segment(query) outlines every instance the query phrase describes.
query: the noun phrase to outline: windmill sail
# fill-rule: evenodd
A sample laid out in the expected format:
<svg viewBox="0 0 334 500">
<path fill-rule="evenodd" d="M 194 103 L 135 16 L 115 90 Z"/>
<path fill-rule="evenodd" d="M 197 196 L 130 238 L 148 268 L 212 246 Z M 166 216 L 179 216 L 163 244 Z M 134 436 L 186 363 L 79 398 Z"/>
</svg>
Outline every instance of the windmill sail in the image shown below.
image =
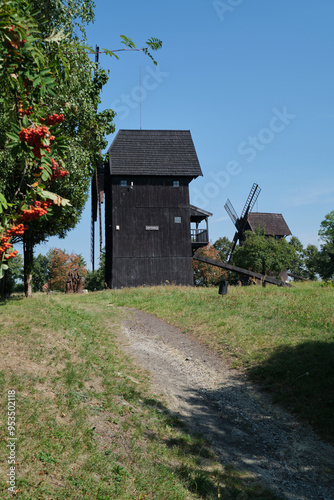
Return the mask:
<svg viewBox="0 0 334 500">
<path fill-rule="evenodd" d="M 252 187 L 244 207 L 242 212 L 241 215 L 240 219 L 247 217 L 248 213 L 252 210 L 254 206 L 261 191 L 261 190 L 258 185 L 259 184 L 254 183 Z"/>
<path fill-rule="evenodd" d="M 238 217 L 236 212 L 232 204 L 228 198 L 227 201 L 225 205 L 224 206 L 225 209 L 229 215 L 233 223 L 236 224 Z"/>
<path fill-rule="evenodd" d="M 245 239 L 244 235 L 248 220 L 248 215 L 253 208 L 261 191 L 258 184 L 254 183 L 251 189 L 241 214 L 240 218 L 238 218 L 237 214 L 229 198 L 224 206 L 231 219 L 237 230 L 234 236 L 233 241 L 232 247 L 228 257 L 228 262 L 229 262 L 234 251 L 237 243 Z"/>
</svg>

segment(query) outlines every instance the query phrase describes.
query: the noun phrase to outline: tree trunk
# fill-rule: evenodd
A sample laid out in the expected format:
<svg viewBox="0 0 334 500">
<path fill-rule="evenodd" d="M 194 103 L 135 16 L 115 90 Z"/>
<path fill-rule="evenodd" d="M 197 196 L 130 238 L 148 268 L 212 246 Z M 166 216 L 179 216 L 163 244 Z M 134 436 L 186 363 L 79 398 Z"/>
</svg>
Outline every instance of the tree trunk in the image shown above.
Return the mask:
<svg viewBox="0 0 334 500">
<path fill-rule="evenodd" d="M 3 277 L 0 281 L 0 298 L 5 299 L 7 296 L 6 284 L 7 282 L 8 271 L 7 269 L 4 273 Z"/>
<path fill-rule="evenodd" d="M 32 297 L 32 282 L 33 260 L 33 248 L 34 246 L 28 236 L 24 235 L 23 245 L 24 257 L 24 289 L 26 297 Z"/>
</svg>

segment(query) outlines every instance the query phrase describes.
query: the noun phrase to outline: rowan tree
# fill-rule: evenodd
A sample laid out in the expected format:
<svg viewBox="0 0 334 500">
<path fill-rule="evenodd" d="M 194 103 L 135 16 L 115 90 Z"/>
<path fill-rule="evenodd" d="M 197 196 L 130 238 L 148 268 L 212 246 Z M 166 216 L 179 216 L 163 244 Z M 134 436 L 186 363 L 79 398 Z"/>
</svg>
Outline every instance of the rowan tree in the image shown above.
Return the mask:
<svg viewBox="0 0 334 500">
<path fill-rule="evenodd" d="M 41 3 L 34 0 L 1 0 L 2 14 L 0 21 L 0 74 L 2 81 L 0 96 L 0 209 L 3 214 L 0 224 L 0 271 L 6 269 L 8 261 L 15 255 L 11 245 L 19 240 L 23 241 L 26 294 L 30 296 L 34 245 L 53 235 L 63 236 L 78 223 L 86 201 L 91 177 L 94 170 L 101 161 L 101 152 L 106 145 L 104 136 L 114 131 L 112 110 L 97 111 L 101 91 L 108 79 L 106 72 L 94 63 L 85 42 L 85 24 L 94 19 L 93 2 L 89 0 L 46 0 Z M 151 38 L 143 49 L 137 49 L 131 39 L 122 35 L 123 50 L 140 50 L 152 57 L 148 49 L 155 50 L 161 46 L 161 41 Z M 23 211 L 36 209 L 32 218 L 23 220 Z M 113 51 L 104 49 L 107 54 L 116 55 Z M 16 220 L 25 224 L 17 228 Z M 82 35 L 78 37 L 78 26 Z M 70 198 L 72 203 L 64 201 Z"/>
<path fill-rule="evenodd" d="M 18 253 L 12 250 L 12 243 L 28 234 L 31 225 L 34 221 L 47 214 L 53 202 L 65 205 L 67 201 L 47 190 L 54 179 L 63 177 L 68 174 L 61 162 L 67 150 L 61 132 L 61 124 L 64 120 L 64 115 L 51 109 L 48 104 L 48 98 L 53 95 L 56 84 L 55 74 L 64 62 L 57 49 L 51 50 L 52 38 L 42 40 L 36 22 L 31 4 L 26 0 L 16 2 L 5 0 L 1 4 L 0 31 L 0 72 L 2 84 L 0 90 L 0 212 L 0 278 L 8 266 L 8 262 Z M 25 275 L 27 270 L 25 258 Z M 26 244 L 23 251 L 26 255 Z"/>
</svg>

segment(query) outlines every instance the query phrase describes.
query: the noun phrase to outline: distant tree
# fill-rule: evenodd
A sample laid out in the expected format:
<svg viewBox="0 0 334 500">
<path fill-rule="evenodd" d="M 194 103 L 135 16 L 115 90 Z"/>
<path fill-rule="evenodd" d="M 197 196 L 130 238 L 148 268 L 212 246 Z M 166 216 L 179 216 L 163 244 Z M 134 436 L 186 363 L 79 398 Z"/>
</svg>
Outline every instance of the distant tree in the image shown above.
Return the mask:
<svg viewBox="0 0 334 500">
<path fill-rule="evenodd" d="M 325 219 L 321 222 L 319 231 L 318 233 L 320 237 L 325 243 L 326 244 L 330 244 L 333 248 L 334 246 L 334 210 L 333 210 L 325 216 Z"/>
<path fill-rule="evenodd" d="M 294 257 L 289 268 L 290 272 L 310 280 L 316 280 L 318 273 L 319 269 L 320 256 L 318 248 L 314 245 L 309 244 L 305 249 L 302 244 L 298 238 L 293 235 L 288 244 L 294 248 L 296 252 Z"/>
<path fill-rule="evenodd" d="M 256 232 L 246 231 L 246 239 L 243 245 L 238 247 L 233 254 L 232 262 L 237 266 L 257 272 L 266 275 L 272 275 L 279 278 L 282 271 L 289 268 L 291 262 L 295 255 L 295 249 L 291 244 L 290 246 L 284 238 L 277 240 L 272 237 L 267 238 L 263 229 L 257 229 Z"/>
<path fill-rule="evenodd" d="M 85 279 L 88 270 L 83 266 L 82 257 L 76 254 L 66 254 L 66 252 L 58 248 L 54 248 L 48 252 L 47 256 L 49 260 L 50 264 L 49 289 L 51 290 L 64 292 L 66 288 L 66 283 L 69 273 L 79 273 Z"/>
<path fill-rule="evenodd" d="M 318 261 L 317 268 L 318 272 L 322 279 L 327 280 L 334 279 L 334 211 L 332 211 L 326 215 L 324 220 L 321 223 L 320 228 L 318 234 L 320 238 L 324 243 L 322 244 L 318 255 Z"/>
<path fill-rule="evenodd" d="M 225 236 L 218 239 L 213 245 L 218 252 L 219 258 L 222 262 L 227 262 L 233 243 Z M 242 282 L 242 277 L 237 273 L 233 271 L 224 271 L 224 277 L 226 277 L 230 285 L 237 285 L 241 280 Z"/>
<path fill-rule="evenodd" d="M 41 291 L 43 286 L 48 282 L 50 274 L 50 262 L 47 256 L 40 254 L 34 259 L 33 264 L 32 283 L 34 292 Z"/>
<path fill-rule="evenodd" d="M 226 262 L 227 260 L 232 247 L 232 243 L 225 235 L 224 237 L 220 237 L 213 245 L 214 247 L 218 252 L 219 257 L 221 261 Z"/>
<path fill-rule="evenodd" d="M 99 268 L 94 271 L 88 271 L 85 281 L 85 288 L 90 291 L 94 291 L 103 290 L 105 287 L 105 261 L 106 255 L 105 250 L 103 250 L 99 260 Z"/>
<path fill-rule="evenodd" d="M 23 277 L 23 259 L 21 255 L 17 254 L 11 261 L 11 265 L 7 271 L 5 272 L 3 277 L 0 281 L 0 288 L 1 294 L 0 292 L 1 297 L 5 297 L 10 295 L 15 292 L 20 291 L 20 285 L 22 285 Z"/>
<path fill-rule="evenodd" d="M 18 253 L 11 263 L 12 264 L 11 268 L 8 270 L 10 276 L 15 282 L 24 280 L 23 279 L 23 259 L 21 255 L 19 254 Z"/>
<path fill-rule="evenodd" d="M 193 260 L 193 272 L 194 284 L 197 286 L 201 286 L 218 285 L 223 277 L 227 277 L 227 273 L 222 269 L 200 261 Z M 218 250 L 212 245 L 210 244 L 198 250 L 197 255 L 209 258 L 214 260 L 221 261 Z"/>
<path fill-rule="evenodd" d="M 305 269 L 305 277 L 310 280 L 316 280 L 319 269 L 319 251 L 317 247 L 315 245 L 309 244 L 303 252 Z"/>
<path fill-rule="evenodd" d="M 77 254 L 78 259 L 78 263 L 79 269 L 81 268 L 85 268 L 85 269 L 87 268 L 87 264 L 83 256 L 81 255 L 83 254 Z"/>
<path fill-rule="evenodd" d="M 295 254 L 290 264 L 289 269 L 290 272 L 302 277 L 306 277 L 306 274 L 304 258 L 304 250 L 303 245 L 299 239 L 295 236 L 292 236 L 288 244 L 294 248 L 295 252 Z"/>
</svg>

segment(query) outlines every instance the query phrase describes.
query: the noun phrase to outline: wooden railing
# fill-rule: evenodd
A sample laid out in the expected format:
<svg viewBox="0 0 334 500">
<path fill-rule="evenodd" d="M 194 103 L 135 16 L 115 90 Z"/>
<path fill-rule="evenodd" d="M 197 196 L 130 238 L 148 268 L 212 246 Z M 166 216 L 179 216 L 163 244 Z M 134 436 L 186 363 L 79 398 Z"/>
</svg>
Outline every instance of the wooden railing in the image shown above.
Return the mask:
<svg viewBox="0 0 334 500">
<path fill-rule="evenodd" d="M 191 239 L 192 243 L 208 243 L 208 233 L 207 229 L 191 229 Z"/>
</svg>

